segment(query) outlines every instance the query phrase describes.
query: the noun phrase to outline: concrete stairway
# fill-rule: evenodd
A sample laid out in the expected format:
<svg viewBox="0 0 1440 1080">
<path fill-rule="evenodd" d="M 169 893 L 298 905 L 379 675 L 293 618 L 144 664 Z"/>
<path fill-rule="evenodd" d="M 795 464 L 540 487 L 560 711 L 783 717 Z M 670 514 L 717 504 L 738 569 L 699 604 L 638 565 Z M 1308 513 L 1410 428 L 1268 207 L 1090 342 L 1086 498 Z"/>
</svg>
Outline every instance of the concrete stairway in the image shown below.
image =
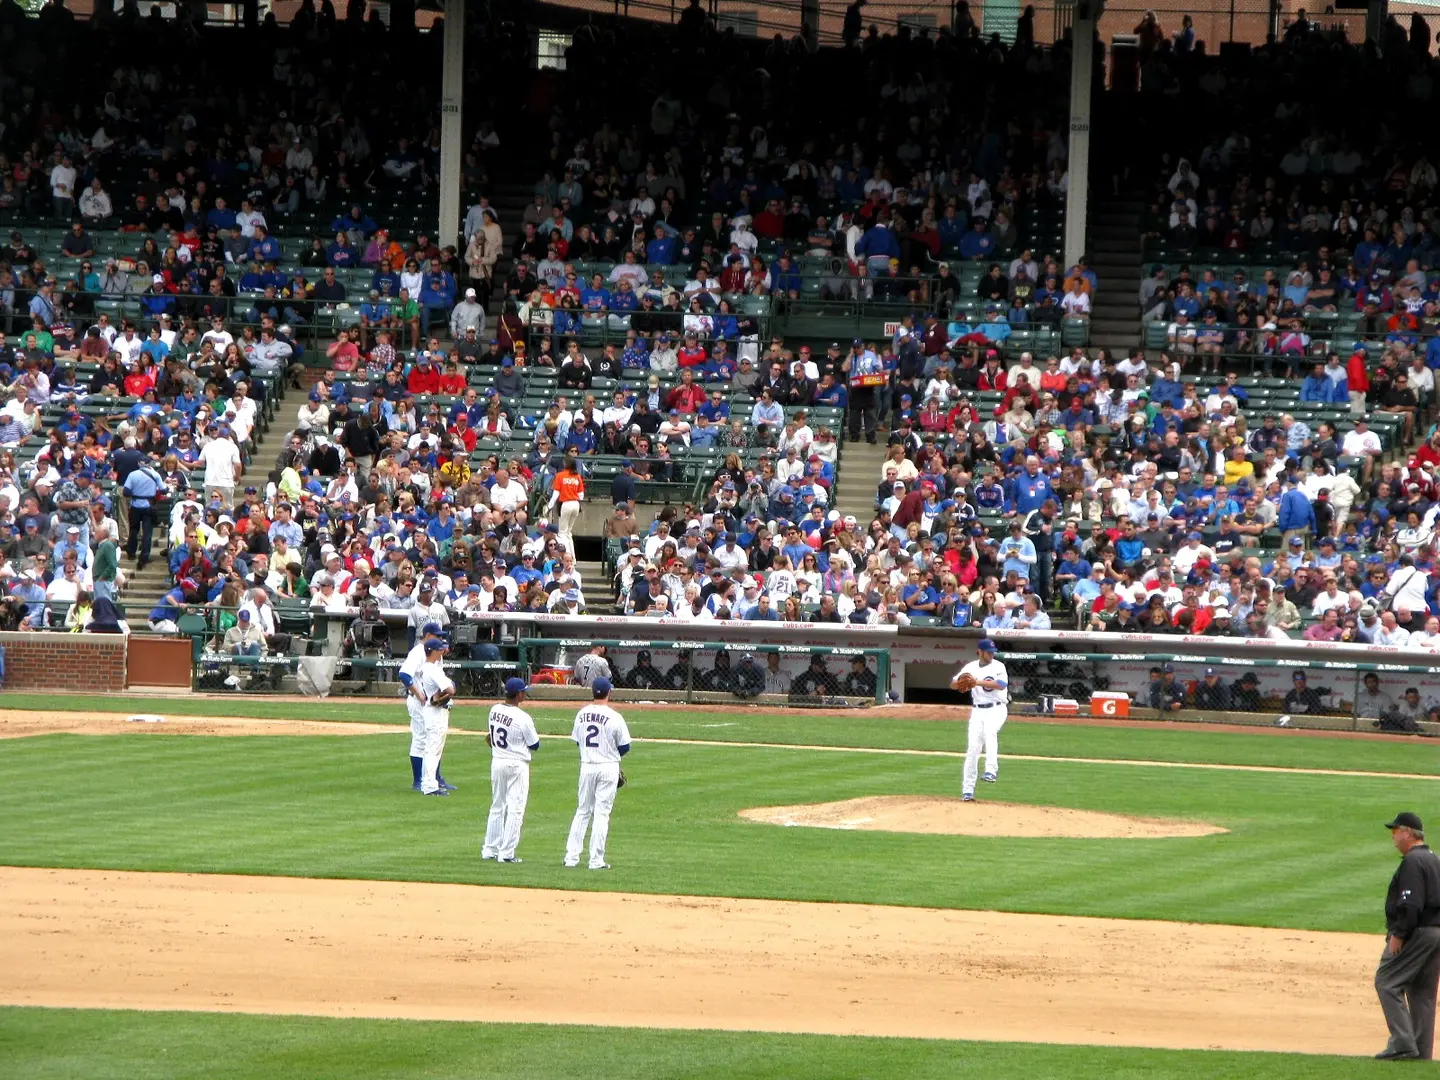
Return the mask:
<svg viewBox="0 0 1440 1080">
<path fill-rule="evenodd" d="M 1098 275 L 1100 286 L 1094 300 L 1090 339 L 1092 347 L 1109 349 L 1120 356 L 1137 344 L 1139 333 L 1138 292 L 1142 276 L 1143 249 L 1140 234 L 1140 222 L 1143 205 L 1138 199 L 1107 197 L 1096 202 L 1088 219 L 1087 248 L 1093 270 Z"/>
<path fill-rule="evenodd" d="M 837 481 L 831 502 L 832 507 L 843 515 L 852 515 L 863 525 L 868 525 L 874 514 L 874 499 L 881 477 L 881 463 L 885 456 L 886 447 L 883 441 L 873 445 L 860 441 L 845 441 L 840 452 L 837 474 Z"/>
</svg>

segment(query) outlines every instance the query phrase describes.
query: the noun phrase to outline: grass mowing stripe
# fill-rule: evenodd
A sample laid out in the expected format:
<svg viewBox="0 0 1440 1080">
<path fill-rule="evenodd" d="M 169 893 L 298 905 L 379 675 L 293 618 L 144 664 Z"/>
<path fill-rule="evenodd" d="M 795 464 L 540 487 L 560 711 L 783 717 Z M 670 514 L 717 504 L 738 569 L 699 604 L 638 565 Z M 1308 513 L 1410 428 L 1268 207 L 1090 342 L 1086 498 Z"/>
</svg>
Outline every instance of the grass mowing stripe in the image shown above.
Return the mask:
<svg viewBox="0 0 1440 1080">
<path fill-rule="evenodd" d="M 136 1011 L 0 1008 L 0 1073 L 12 1076 L 62 1076 L 70 1080 L 190 1080 L 293 1080 L 296 1076 L 349 1080 L 402 1075 L 413 1080 L 467 1080 L 479 1076 L 524 1080 L 562 1080 L 612 1076 L 725 1080 L 754 1077 L 766 1080 L 866 1080 L 879 1076 L 902 1076 L 910 1080 L 1032 1080 L 1037 1076 L 1118 1080 L 1357 1080 L 1394 1073 L 1393 1064 L 1340 1057 L 1209 1051 L 1182 1051 L 1033 1044 L 770 1034 L 766 1033 L 296 1017 Z"/>
<path fill-rule="evenodd" d="M 1010 754 L 1002 752 L 1002 759 L 1022 761 L 1045 761 L 1084 764 L 1161 767 L 1187 769 L 1280 773 L 1389 779 L 1440 780 L 1440 775 L 1351 770 L 1307 768 L 1296 766 L 1267 766 L 1178 761 L 1149 760 L 1134 758 L 1107 758 L 1042 755 Z M 634 741 L 645 743 L 721 747 L 737 747 L 842 753 L 863 753 L 965 759 L 966 751 L 904 749 L 892 748 L 726 741 L 671 738 L 638 738 Z M 542 735 L 542 738 L 567 739 L 569 735 Z"/>
<path fill-rule="evenodd" d="M 1415 796 L 1413 781 L 1206 770 L 1155 770 L 1051 761 L 1007 761 L 983 797 L 1025 804 L 1214 821 L 1230 834 L 1161 841 L 1024 839 L 783 828 L 742 821 L 737 815 L 745 807 L 820 802 L 878 794 L 958 794 L 960 764 L 947 758 L 793 751 L 760 755 L 750 748 L 644 744 L 626 759 L 632 782 L 619 800 L 609 843 L 613 874 L 576 877 L 558 866 L 575 799 L 576 756 L 551 743 L 536 757 L 521 853 L 526 864 L 506 868 L 505 883 L 526 886 L 985 909 L 1373 932 L 1393 858 L 1379 826 Z M 478 739 L 455 740 L 445 770 L 462 789 L 449 800 L 422 799 L 411 792 L 403 738 L 87 738 L 54 736 L 0 743 L 0 820 L 25 821 L 25 828 L 0 831 L 0 864 L 491 883 L 498 869 L 477 859 L 488 803 L 488 754 Z M 34 813 L 33 792 L 50 789 L 61 776 L 67 796 Z"/>
<path fill-rule="evenodd" d="M 1440 775 L 1440 754 L 1430 741 L 1340 740 L 1318 733 L 1288 730 L 1283 734 L 1253 731 L 1219 732 L 1198 731 L 1178 724 L 1175 730 L 1024 722 L 1014 717 L 1002 737 L 1005 751 L 1021 754 L 1324 768 L 1341 765 L 1352 770 Z M 726 714 L 688 712 L 682 707 L 672 710 L 633 710 L 628 718 L 636 736 L 704 739 L 722 742 L 754 742 L 963 751 L 966 727 L 958 722 L 910 720 L 895 712 L 842 712 L 822 717 L 762 712 L 742 707 Z M 273 701 L 258 697 L 228 698 L 0 694 L 0 707 L 41 711 L 148 712 L 176 715 L 248 716 L 299 719 L 404 723 L 401 704 L 389 700 L 301 702 Z M 552 734 L 569 733 L 574 707 L 531 703 L 540 731 Z M 452 713 L 452 727 L 484 729 L 487 707 L 459 706 Z M 716 722 L 735 723 L 731 728 L 713 728 Z"/>
</svg>

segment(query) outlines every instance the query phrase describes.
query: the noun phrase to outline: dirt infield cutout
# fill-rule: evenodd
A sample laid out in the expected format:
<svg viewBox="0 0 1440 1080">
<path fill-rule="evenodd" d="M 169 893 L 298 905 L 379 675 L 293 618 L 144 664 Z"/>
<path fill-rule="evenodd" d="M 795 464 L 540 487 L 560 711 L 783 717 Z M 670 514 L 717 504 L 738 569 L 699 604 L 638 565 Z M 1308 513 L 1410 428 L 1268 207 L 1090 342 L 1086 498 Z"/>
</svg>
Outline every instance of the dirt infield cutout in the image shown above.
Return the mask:
<svg viewBox="0 0 1440 1080">
<path fill-rule="evenodd" d="M 992 912 L 684 896 L 505 888 L 509 868 L 479 862 L 478 842 L 456 859 L 473 859 L 486 885 L 0 868 L 0 1004 L 645 1026 L 1172 1047 L 1367 1054 L 1384 1045 L 1385 1028 L 1373 996 L 1372 971 L 1382 945 L 1377 935 Z M 613 875 L 623 883 L 626 866 L 617 855 Z M 1284 1002 L 1284 1023 L 1276 1023 L 1276 1001 Z M 536 848 L 526 858 L 559 856 Z"/>
<path fill-rule="evenodd" d="M 1229 832 L 1222 827 L 1202 822 L 1133 816 L 1094 811 L 979 800 L 967 804 L 955 797 L 894 795 L 865 797 L 826 803 L 744 809 L 738 815 L 748 820 L 773 825 L 830 829 L 995 837 L 1094 839 L 1157 839 L 1205 836 Z"/>
<path fill-rule="evenodd" d="M 244 736 L 339 735 L 348 736 L 408 732 L 408 725 L 232 717 L 187 716 L 166 714 L 155 720 L 154 714 L 136 714 L 81 712 L 35 712 L 11 710 L 0 712 L 0 739 L 19 738 L 60 733 L 92 735 L 167 735 Z"/>
</svg>

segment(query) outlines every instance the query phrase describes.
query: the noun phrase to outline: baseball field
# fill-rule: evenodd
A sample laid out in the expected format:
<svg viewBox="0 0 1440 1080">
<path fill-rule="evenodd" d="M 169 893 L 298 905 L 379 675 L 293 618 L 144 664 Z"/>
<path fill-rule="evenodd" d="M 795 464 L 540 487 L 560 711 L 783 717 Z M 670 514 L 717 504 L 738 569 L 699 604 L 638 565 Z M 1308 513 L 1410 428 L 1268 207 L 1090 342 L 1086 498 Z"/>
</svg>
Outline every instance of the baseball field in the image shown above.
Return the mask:
<svg viewBox="0 0 1440 1080">
<path fill-rule="evenodd" d="M 1440 757 L 1428 741 L 1012 719 L 1001 736 L 1001 774 L 974 805 L 958 803 L 965 734 L 961 713 L 896 707 L 841 715 L 622 707 L 636 740 L 611 826 L 607 872 L 560 866 L 578 772 L 567 707 L 531 704 L 541 731 L 518 866 L 480 861 L 490 767 L 481 707 L 457 707 L 444 770 L 460 790 L 445 800 L 411 792 L 407 728 L 399 703 L 103 697 L 0 697 L 0 1076 L 113 1077 L 1040 1077 L 1368 1077 L 1398 1067 L 1366 1060 L 1386 1043 L 1370 980 L 1382 945 L 1384 889 L 1396 862 L 1383 823 L 1402 808 L 1432 817 Z"/>
</svg>

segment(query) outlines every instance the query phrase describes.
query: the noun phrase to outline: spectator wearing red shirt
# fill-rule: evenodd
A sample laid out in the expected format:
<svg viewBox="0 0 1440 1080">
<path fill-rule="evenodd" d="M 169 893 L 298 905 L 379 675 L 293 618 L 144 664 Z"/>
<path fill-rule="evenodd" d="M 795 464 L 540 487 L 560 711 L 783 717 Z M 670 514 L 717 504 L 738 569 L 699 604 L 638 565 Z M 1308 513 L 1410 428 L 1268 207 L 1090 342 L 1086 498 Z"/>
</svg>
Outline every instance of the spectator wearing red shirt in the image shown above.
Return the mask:
<svg viewBox="0 0 1440 1080">
<path fill-rule="evenodd" d="M 677 362 L 680 369 L 694 368 L 702 366 L 708 359 L 708 353 L 702 344 L 698 340 L 698 336 L 692 331 L 687 333 L 684 341 L 677 353 Z"/>
<path fill-rule="evenodd" d="M 992 352 L 987 356 L 978 378 L 978 389 L 983 390 L 1007 390 L 1007 373 L 1000 363 L 998 355 Z"/>
<path fill-rule="evenodd" d="M 727 260 L 727 265 L 720 275 L 719 280 L 719 286 L 722 293 L 738 293 L 746 291 L 747 270 L 742 258 L 737 255 L 730 255 Z"/>
<path fill-rule="evenodd" d="M 1370 388 L 1370 381 L 1366 366 L 1368 360 L 1366 352 L 1362 347 L 1353 352 L 1347 363 L 1347 384 L 1352 414 L 1365 412 L 1366 396 Z"/>
<path fill-rule="evenodd" d="M 429 354 L 421 351 L 416 363 L 407 376 L 407 389 L 413 394 L 436 394 L 440 392 L 440 375 Z"/>
<path fill-rule="evenodd" d="M 919 415 L 919 427 L 926 432 L 941 432 L 947 430 L 948 417 L 938 400 L 932 397 L 926 403 Z"/>
<path fill-rule="evenodd" d="M 693 381 L 693 375 L 687 368 L 681 371 L 681 382 L 670 391 L 666 397 L 666 408 L 679 410 L 682 414 L 693 415 L 707 401 L 708 397 L 703 387 Z"/>
<path fill-rule="evenodd" d="M 779 201 L 773 199 L 768 202 L 763 210 L 755 216 L 752 226 L 752 231 L 758 236 L 770 239 L 778 239 L 783 235 L 784 221 L 783 209 Z"/>
<path fill-rule="evenodd" d="M 332 368 L 338 372 L 349 372 L 355 370 L 359 363 L 360 355 L 357 345 L 350 340 L 349 330 L 342 329 L 337 332 L 337 340 L 328 347 L 326 353 L 332 364 Z"/>
<path fill-rule="evenodd" d="M 474 452 L 478 438 L 477 433 L 469 424 L 468 413 L 461 411 L 456 416 L 454 422 L 449 431 L 452 436 L 463 443 L 467 451 Z"/>
<path fill-rule="evenodd" d="M 446 366 L 445 372 L 440 379 L 440 392 L 444 394 L 457 395 L 463 394 L 467 387 L 467 380 L 465 374 L 461 372 L 457 361 L 451 360 Z"/>
</svg>

